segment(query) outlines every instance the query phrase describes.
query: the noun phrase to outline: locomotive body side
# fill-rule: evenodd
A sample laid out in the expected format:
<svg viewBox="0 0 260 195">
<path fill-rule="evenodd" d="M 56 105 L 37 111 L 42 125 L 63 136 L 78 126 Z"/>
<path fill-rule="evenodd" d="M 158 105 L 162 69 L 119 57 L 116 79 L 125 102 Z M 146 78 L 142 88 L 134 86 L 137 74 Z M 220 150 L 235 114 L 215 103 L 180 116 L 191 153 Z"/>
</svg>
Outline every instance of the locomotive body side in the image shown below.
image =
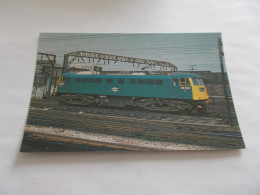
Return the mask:
<svg viewBox="0 0 260 195">
<path fill-rule="evenodd" d="M 168 76 L 160 75 L 150 76 L 152 75 L 144 75 L 140 76 L 132 75 L 79 75 L 68 73 L 70 74 L 63 74 L 58 83 L 57 86 L 56 94 L 67 94 L 65 93 L 73 94 L 96 95 L 120 96 L 143 97 L 161 98 L 182 99 L 193 99 L 192 94 L 192 88 L 187 86 L 186 89 L 179 85 L 179 80 L 174 84 L 174 79 L 179 79 L 179 77 Z"/>
<path fill-rule="evenodd" d="M 134 99 L 143 100 L 151 99 L 156 100 L 160 99 L 167 100 L 180 100 L 188 103 L 194 107 L 199 106 L 204 108 L 208 100 L 208 96 L 206 88 L 198 75 L 189 73 L 174 73 L 170 75 L 85 75 L 73 73 L 67 73 L 62 75 L 57 84 L 55 92 L 55 96 L 64 95 L 81 95 L 94 97 L 99 99 L 95 101 L 100 105 L 105 105 L 109 99 L 119 102 L 118 105 L 124 106 L 126 99 L 131 98 L 130 105 L 134 105 Z"/>
</svg>

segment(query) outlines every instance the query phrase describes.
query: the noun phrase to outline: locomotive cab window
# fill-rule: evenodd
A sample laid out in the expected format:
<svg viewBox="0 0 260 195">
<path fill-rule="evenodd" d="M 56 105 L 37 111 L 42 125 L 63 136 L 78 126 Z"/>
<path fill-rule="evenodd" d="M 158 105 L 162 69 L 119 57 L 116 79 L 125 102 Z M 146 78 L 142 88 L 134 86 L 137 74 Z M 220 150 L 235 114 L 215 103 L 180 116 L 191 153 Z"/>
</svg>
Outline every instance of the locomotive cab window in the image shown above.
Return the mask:
<svg viewBox="0 0 260 195">
<path fill-rule="evenodd" d="M 190 86 L 190 83 L 188 78 L 181 78 L 180 81 L 180 86 Z"/>
<path fill-rule="evenodd" d="M 189 78 L 186 78 L 186 86 L 190 86 L 190 83 Z"/>
<path fill-rule="evenodd" d="M 204 86 L 204 84 L 202 80 L 203 79 L 198 79 L 200 85 L 203 86 Z"/>
<path fill-rule="evenodd" d="M 180 86 L 185 86 L 186 85 L 185 78 L 181 78 L 180 81 Z"/>
<path fill-rule="evenodd" d="M 76 82 L 80 82 L 80 78 L 76 78 Z"/>
<path fill-rule="evenodd" d="M 192 81 L 195 86 L 198 86 L 199 84 L 197 78 L 192 78 Z"/>
</svg>

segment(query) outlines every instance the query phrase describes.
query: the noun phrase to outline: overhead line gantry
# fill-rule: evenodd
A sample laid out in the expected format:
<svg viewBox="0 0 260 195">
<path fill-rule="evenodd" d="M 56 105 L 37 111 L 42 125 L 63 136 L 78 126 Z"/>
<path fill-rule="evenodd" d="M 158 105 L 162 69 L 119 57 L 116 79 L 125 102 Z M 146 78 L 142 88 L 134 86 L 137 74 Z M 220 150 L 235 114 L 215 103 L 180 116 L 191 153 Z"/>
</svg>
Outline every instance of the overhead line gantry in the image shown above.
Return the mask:
<svg viewBox="0 0 260 195">
<path fill-rule="evenodd" d="M 94 60 L 98 60 L 98 62 L 102 60 L 108 64 L 112 61 L 115 63 L 118 62 L 123 62 L 132 63 L 134 67 L 136 64 L 138 68 L 141 65 L 149 65 L 147 66 L 151 68 L 154 67 L 159 67 L 167 70 L 168 67 L 171 71 L 177 71 L 177 67 L 173 64 L 168 62 L 163 61 L 151 60 L 147 59 L 137 58 L 122 56 L 108 54 L 92 52 L 84 51 L 75 51 L 75 52 L 64 54 L 63 70 L 63 74 L 64 73 L 68 72 L 69 67 L 76 59 L 80 59 L 85 62 L 84 58 L 85 59 L 88 59 L 89 63 L 90 63 L 92 59 L 92 63 Z"/>
</svg>

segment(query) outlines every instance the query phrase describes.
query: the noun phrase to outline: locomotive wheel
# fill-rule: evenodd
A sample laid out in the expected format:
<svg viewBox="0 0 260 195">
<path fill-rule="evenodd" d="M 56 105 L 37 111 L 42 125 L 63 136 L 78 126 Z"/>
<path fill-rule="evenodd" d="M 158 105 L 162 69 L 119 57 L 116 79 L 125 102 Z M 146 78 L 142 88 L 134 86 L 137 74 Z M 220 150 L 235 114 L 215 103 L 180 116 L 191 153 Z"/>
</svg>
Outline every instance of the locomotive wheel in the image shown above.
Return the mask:
<svg viewBox="0 0 260 195">
<path fill-rule="evenodd" d="M 58 97 L 58 101 L 62 103 L 71 105 L 86 106 L 96 106 L 99 102 L 99 98 L 94 97 L 92 96 L 76 95 L 62 95 Z"/>
<path fill-rule="evenodd" d="M 148 110 L 155 111 L 164 111 L 169 112 L 186 113 L 191 113 L 191 112 L 193 108 L 190 104 L 180 101 L 174 100 L 169 100 L 151 99 L 140 99 L 142 100 L 137 100 L 135 106 L 138 107 Z"/>
</svg>

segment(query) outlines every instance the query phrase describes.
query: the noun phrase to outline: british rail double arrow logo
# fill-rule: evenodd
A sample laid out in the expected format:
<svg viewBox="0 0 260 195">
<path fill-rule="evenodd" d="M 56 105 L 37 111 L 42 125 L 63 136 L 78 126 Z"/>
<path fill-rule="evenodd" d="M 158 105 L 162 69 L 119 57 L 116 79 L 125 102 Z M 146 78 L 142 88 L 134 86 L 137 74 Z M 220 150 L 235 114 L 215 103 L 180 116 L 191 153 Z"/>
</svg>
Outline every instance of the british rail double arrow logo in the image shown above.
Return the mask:
<svg viewBox="0 0 260 195">
<path fill-rule="evenodd" d="M 117 92 L 120 90 L 116 87 L 113 87 L 111 90 L 116 93 Z"/>
</svg>

